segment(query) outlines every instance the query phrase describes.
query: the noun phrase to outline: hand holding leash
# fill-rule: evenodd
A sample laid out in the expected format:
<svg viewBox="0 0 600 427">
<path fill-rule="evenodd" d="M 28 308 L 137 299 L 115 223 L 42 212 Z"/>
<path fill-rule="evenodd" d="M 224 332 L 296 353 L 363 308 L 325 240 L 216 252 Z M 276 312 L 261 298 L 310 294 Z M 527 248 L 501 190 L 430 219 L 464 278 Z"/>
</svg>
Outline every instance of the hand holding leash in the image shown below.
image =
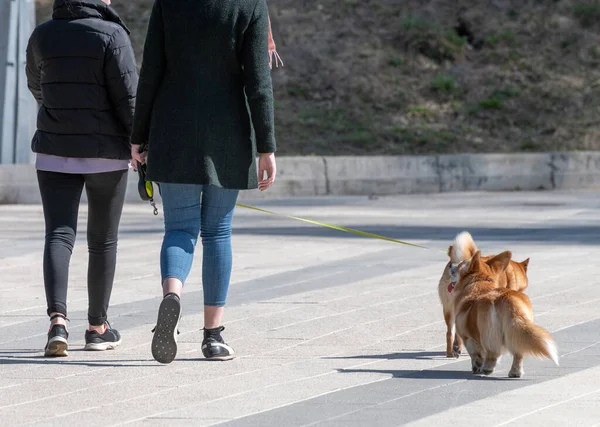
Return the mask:
<svg viewBox="0 0 600 427">
<path fill-rule="evenodd" d="M 142 165 L 145 164 L 147 153 L 146 151 L 142 152 L 140 152 L 140 145 L 138 144 L 132 144 L 131 147 L 131 156 L 132 160 L 131 161 L 133 169 L 136 171 L 138 170 L 138 165 Z"/>
<path fill-rule="evenodd" d="M 147 148 L 146 144 L 142 145 L 132 144 L 131 154 L 132 156 L 132 165 L 134 170 L 138 172 L 138 192 L 142 200 L 149 201 L 153 209 L 154 216 L 159 214 L 154 199 L 154 187 L 152 182 L 146 179 L 146 166 Z"/>
</svg>

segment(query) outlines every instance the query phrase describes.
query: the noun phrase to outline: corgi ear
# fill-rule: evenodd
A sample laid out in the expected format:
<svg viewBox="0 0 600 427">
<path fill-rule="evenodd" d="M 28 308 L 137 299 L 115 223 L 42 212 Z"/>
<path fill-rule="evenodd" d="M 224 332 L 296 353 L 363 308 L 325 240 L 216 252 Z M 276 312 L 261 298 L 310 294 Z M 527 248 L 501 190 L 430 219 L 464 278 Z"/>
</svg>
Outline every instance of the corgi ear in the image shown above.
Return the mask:
<svg viewBox="0 0 600 427">
<path fill-rule="evenodd" d="M 480 270 L 481 254 L 480 250 L 477 250 L 473 256 L 470 261 L 469 269 L 468 271 L 472 273 L 476 272 Z"/>
<path fill-rule="evenodd" d="M 497 255 L 493 258 L 487 261 L 487 263 L 491 268 L 493 272 L 497 275 L 499 275 L 503 273 L 509 265 L 512 255 L 511 251 L 506 251 Z"/>
<path fill-rule="evenodd" d="M 452 259 L 452 255 L 454 250 L 454 248 L 451 244 L 448 248 L 448 250 L 447 255 L 448 255 L 450 259 Z"/>
<path fill-rule="evenodd" d="M 528 258 L 519 264 L 522 266 L 525 273 L 527 272 L 530 259 L 531 258 Z"/>
</svg>

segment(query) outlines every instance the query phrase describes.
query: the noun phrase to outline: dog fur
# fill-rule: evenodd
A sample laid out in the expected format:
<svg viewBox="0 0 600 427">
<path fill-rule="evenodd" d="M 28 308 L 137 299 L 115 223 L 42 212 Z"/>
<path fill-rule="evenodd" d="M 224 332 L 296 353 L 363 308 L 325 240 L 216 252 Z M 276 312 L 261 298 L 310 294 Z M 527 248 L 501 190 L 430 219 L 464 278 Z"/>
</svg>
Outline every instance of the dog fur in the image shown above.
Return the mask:
<svg viewBox="0 0 600 427">
<path fill-rule="evenodd" d="M 471 259 L 478 249 L 470 233 L 465 231 L 457 235 L 453 243 L 448 249 L 448 255 L 450 259 L 444 269 L 438 285 L 438 293 L 442 306 L 444 319 L 447 327 L 446 338 L 446 357 L 459 357 L 462 351 L 462 342 L 461 337 L 455 334 L 455 323 L 452 308 L 453 293 L 451 288 L 456 284 L 451 280 L 449 268 L 453 264 L 458 264 L 466 260 Z M 525 290 L 528 286 L 527 270 L 529 262 L 529 258 L 521 262 L 516 262 L 511 260 L 506 270 L 501 275 L 498 281 L 499 286 L 521 292 Z M 482 258 L 484 261 L 493 258 L 494 254 Z"/>
<path fill-rule="evenodd" d="M 558 366 L 558 353 L 555 342 L 548 331 L 534 323 L 532 306 L 529 298 L 526 294 L 499 286 L 499 279 L 508 267 L 512 254 L 508 250 L 485 261 L 478 250 L 471 259 L 450 267 L 452 278 L 457 281 L 453 303 L 456 316 L 456 332 L 462 337 L 472 362 L 472 373 L 489 375 L 493 372 L 499 358 L 506 353 L 513 354 L 513 363 L 508 376 L 516 379 L 523 375 L 523 359 L 527 356 L 550 359 Z"/>
</svg>

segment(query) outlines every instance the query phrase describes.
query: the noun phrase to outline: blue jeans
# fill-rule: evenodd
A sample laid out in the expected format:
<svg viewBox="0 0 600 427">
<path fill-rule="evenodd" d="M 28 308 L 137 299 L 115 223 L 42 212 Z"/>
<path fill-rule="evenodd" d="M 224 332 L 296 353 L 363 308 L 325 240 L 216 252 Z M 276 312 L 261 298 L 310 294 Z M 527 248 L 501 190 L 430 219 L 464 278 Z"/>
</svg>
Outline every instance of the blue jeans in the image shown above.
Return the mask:
<svg viewBox="0 0 600 427">
<path fill-rule="evenodd" d="M 175 278 L 185 283 L 191 269 L 197 240 L 200 233 L 203 247 L 202 280 L 205 306 L 225 306 L 232 268 L 232 254 L 231 239 L 232 221 L 239 190 L 224 189 L 209 185 L 161 183 L 160 186 L 163 203 L 165 231 L 160 257 L 161 273 L 163 282 L 168 278 Z"/>
</svg>

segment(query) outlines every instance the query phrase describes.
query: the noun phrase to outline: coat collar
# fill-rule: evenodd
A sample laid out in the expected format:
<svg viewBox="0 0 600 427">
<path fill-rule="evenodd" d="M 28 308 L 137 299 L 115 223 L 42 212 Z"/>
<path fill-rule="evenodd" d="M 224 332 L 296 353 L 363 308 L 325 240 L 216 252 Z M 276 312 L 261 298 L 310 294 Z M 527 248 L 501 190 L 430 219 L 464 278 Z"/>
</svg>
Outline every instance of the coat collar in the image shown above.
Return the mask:
<svg viewBox="0 0 600 427">
<path fill-rule="evenodd" d="M 125 25 L 115 10 L 100 0 L 54 0 L 52 19 L 66 19 L 70 20 L 90 18 L 94 18 L 103 20 L 113 22 L 123 27 L 128 34 L 130 34 L 129 30 Z"/>
</svg>

